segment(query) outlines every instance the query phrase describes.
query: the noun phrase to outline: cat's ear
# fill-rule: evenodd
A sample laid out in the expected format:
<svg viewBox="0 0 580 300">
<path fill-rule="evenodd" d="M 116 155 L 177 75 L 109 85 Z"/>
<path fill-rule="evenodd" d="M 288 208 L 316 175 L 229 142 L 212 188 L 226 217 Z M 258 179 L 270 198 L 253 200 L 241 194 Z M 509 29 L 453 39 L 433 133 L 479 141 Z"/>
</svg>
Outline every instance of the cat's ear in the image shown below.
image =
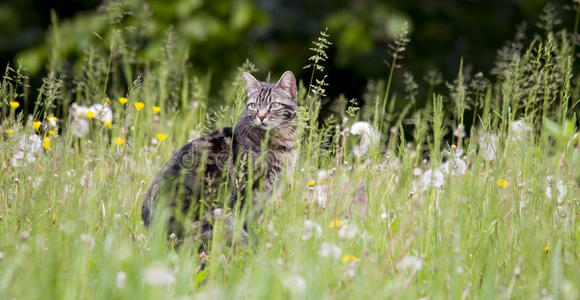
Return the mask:
<svg viewBox="0 0 580 300">
<path fill-rule="evenodd" d="M 250 74 L 246 72 L 243 72 L 242 74 L 245 82 L 248 96 L 252 93 L 252 91 L 260 89 L 261 85 L 259 81 L 254 77 Z"/>
<path fill-rule="evenodd" d="M 289 94 L 292 98 L 293 99 L 295 99 L 297 94 L 297 89 L 296 80 L 294 74 L 290 71 L 286 71 L 281 77 L 277 83 L 276 82 L 275 88 L 284 91 Z"/>
</svg>

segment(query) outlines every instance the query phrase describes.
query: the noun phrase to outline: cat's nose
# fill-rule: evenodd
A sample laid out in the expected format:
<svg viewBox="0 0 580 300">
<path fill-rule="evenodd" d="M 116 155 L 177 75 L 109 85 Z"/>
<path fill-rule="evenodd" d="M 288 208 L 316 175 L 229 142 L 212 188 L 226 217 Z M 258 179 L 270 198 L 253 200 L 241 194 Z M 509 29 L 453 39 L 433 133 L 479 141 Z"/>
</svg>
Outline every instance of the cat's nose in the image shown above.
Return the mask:
<svg viewBox="0 0 580 300">
<path fill-rule="evenodd" d="M 258 118 L 262 121 L 266 118 L 267 114 L 266 112 L 259 111 L 257 117 L 258 115 Z"/>
</svg>

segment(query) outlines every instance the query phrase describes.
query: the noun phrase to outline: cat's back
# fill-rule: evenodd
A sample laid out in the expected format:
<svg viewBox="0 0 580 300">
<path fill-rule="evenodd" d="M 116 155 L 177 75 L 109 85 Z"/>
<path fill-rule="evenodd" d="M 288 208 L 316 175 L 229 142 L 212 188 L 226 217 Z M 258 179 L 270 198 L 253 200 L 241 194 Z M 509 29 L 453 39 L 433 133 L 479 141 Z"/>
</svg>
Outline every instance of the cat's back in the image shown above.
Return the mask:
<svg viewBox="0 0 580 300">
<path fill-rule="evenodd" d="M 184 201 L 187 205 L 203 194 L 207 195 L 216 189 L 229 167 L 229 161 L 231 156 L 233 136 L 233 131 L 231 127 L 226 127 L 207 134 L 186 144 L 173 154 L 157 174 L 147 192 L 143 203 L 142 214 L 145 225 L 149 225 L 154 208 L 160 196 L 168 197 L 169 205 L 175 205 L 175 201 Z"/>
</svg>

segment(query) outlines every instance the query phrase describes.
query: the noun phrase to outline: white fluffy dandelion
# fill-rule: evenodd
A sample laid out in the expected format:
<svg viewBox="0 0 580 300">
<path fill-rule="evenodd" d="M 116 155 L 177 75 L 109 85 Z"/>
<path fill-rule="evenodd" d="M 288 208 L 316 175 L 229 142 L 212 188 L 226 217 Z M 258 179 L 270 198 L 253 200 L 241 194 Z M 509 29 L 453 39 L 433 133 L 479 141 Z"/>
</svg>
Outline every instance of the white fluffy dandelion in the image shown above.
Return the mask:
<svg viewBox="0 0 580 300">
<path fill-rule="evenodd" d="M 423 258 L 415 257 L 417 256 L 408 255 L 404 257 L 397 263 L 396 267 L 398 271 L 406 271 L 415 272 L 421 269 L 423 264 Z"/>
<path fill-rule="evenodd" d="M 366 155 L 371 145 L 379 141 L 379 135 L 371 125 L 367 122 L 355 122 L 350 128 L 350 133 L 354 135 L 360 135 L 361 139 L 359 144 L 353 147 L 353 152 L 355 156 L 359 158 Z"/>
<path fill-rule="evenodd" d="M 342 249 L 338 246 L 334 244 L 323 242 L 318 253 L 318 254 L 323 257 L 328 257 L 336 259 L 340 258 L 342 253 Z"/>
<path fill-rule="evenodd" d="M 159 264 L 153 264 L 144 271 L 143 278 L 144 282 L 150 285 L 159 286 L 169 286 L 175 282 L 175 277 L 173 273 L 164 266 Z"/>
<path fill-rule="evenodd" d="M 112 111 L 109 107 L 102 104 L 96 103 L 98 104 L 94 104 L 88 109 L 91 111 L 95 114 L 94 118 L 101 121 L 102 122 L 112 122 L 113 120 L 113 115 Z"/>
<path fill-rule="evenodd" d="M 343 239 L 349 239 L 353 238 L 357 234 L 358 230 L 357 226 L 354 224 L 345 224 L 339 228 L 338 233 L 339 237 Z"/>
<path fill-rule="evenodd" d="M 558 205 L 559 204 L 561 204 L 567 194 L 567 188 L 564 184 L 563 180 L 559 180 L 555 178 L 553 177 L 555 176 L 547 176 L 545 181 L 546 185 L 545 193 L 547 198 L 551 200 L 553 197 L 553 187 L 555 187 L 557 193 L 556 197 Z"/>
<path fill-rule="evenodd" d="M 89 125 L 87 121 L 79 118 L 74 120 L 71 124 L 71 128 L 73 132 L 74 135 L 80 138 L 81 138 L 86 135 L 89 131 Z"/>
<path fill-rule="evenodd" d="M 311 220 L 305 220 L 304 223 L 304 232 L 301 237 L 302 240 L 308 240 L 312 238 L 312 237 L 317 238 L 319 238 L 322 234 L 322 230 L 320 225 L 315 222 Z"/>
<path fill-rule="evenodd" d="M 532 132 L 532 126 L 528 123 L 522 120 L 515 120 L 510 123 L 509 130 L 510 136 L 512 140 L 514 140 L 519 141 L 524 140 L 530 137 Z"/>
<path fill-rule="evenodd" d="M 39 135 L 35 134 L 28 136 L 22 136 L 19 142 L 19 148 L 20 150 L 28 153 L 28 154 L 32 154 L 38 152 L 42 147 L 42 139 Z"/>
<path fill-rule="evenodd" d="M 478 141 L 480 153 L 485 161 L 492 161 L 496 159 L 496 154 L 498 145 L 498 140 L 499 140 L 498 136 L 492 133 L 483 132 L 480 136 Z"/>
<path fill-rule="evenodd" d="M 283 281 L 282 279 L 282 284 L 285 288 L 294 293 L 302 295 L 306 289 L 306 281 L 299 275 L 289 275 L 291 276 L 287 276 Z"/>
<path fill-rule="evenodd" d="M 116 285 L 118 289 L 122 289 L 124 288 L 126 284 L 126 280 L 127 276 L 125 272 L 121 271 L 119 271 L 116 275 Z"/>
</svg>

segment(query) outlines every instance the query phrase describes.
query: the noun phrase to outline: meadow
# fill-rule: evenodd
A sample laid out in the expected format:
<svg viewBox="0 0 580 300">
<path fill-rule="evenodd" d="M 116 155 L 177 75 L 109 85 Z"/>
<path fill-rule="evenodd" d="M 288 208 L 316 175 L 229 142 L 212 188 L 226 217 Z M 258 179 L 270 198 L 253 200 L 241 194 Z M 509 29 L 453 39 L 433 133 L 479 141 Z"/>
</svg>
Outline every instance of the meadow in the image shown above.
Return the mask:
<svg viewBox="0 0 580 300">
<path fill-rule="evenodd" d="M 333 81 L 325 76 L 324 65 L 333 40 L 323 31 L 314 40 L 311 59 L 303 63 L 312 75 L 299 81 L 298 160 L 293 172 L 280 180 L 280 189 L 259 218 L 249 220 L 249 244 L 230 244 L 223 237 L 223 224 L 215 223 L 218 230 L 207 253 L 199 253 L 196 240 L 177 247 L 160 223 L 147 231 L 141 219 L 141 200 L 155 173 L 179 146 L 211 130 L 235 124 L 245 106 L 246 92 L 240 72 L 258 72 L 250 61 L 240 62 L 239 70 L 224 81 L 218 100 L 210 96 L 210 74 L 191 72 L 186 53 L 172 45 L 170 32 L 159 59 L 142 62 L 131 47 L 131 28 L 113 26 L 108 37 L 91 37 L 107 45 L 106 51 L 87 48 L 80 67 L 71 70 L 55 54 L 36 100 L 24 97 L 27 82 L 25 70 L 16 65 L 6 69 L 0 87 L 0 299 L 422 299 L 469 298 L 578 299 L 580 295 L 580 224 L 577 220 L 580 191 L 580 142 L 578 128 L 580 82 L 576 73 L 575 45 L 569 34 L 577 29 L 559 28 L 549 12 L 539 20 L 543 26 L 529 35 L 519 32 L 501 48 L 492 74 L 472 74 L 461 64 L 457 77 L 445 82 L 433 73 L 420 82 L 408 73 L 403 74 L 405 90 L 390 88 L 396 74 L 403 72 L 405 46 L 410 42 L 404 28 L 388 52 L 385 80 L 370 82 L 361 102 L 346 100 L 339 114 L 321 121 L 319 115 L 325 87 Z M 58 53 L 65 37 L 56 25 L 52 52 Z M 23 105 L 32 102 L 35 108 L 30 115 L 23 114 Z M 246 221 L 243 213 L 236 214 L 237 229 Z M 276 79 L 284 70 L 270 76 Z"/>
</svg>

